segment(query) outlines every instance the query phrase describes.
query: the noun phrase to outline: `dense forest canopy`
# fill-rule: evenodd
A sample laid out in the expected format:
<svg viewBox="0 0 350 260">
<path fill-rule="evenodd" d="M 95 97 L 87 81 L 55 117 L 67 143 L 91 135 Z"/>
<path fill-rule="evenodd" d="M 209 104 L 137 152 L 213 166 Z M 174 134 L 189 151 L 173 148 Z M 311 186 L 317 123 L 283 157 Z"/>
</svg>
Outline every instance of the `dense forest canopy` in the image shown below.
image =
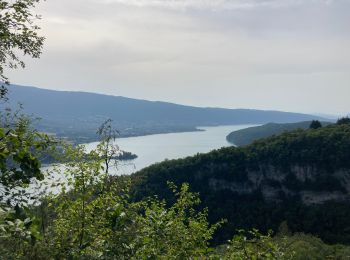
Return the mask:
<svg viewBox="0 0 350 260">
<path fill-rule="evenodd" d="M 298 130 L 287 132 L 277 136 L 257 141 L 251 145 L 240 148 L 226 148 L 184 159 L 169 161 L 151 166 L 139 172 L 132 177 L 135 183 L 134 190 L 134 195 L 137 199 L 154 194 L 171 201 L 172 196 L 166 189 L 166 182 L 170 180 L 177 184 L 185 182 L 189 183 L 192 191 L 199 192 L 204 206 L 209 208 L 209 219 L 214 222 L 221 218 L 229 219 L 227 224 L 215 238 L 222 242 L 229 238 L 234 230 L 241 228 L 249 229 L 256 228 L 266 231 L 271 228 L 277 230 L 282 222 L 287 221 L 288 225 L 292 231 L 312 233 L 332 243 L 339 242 L 350 243 L 350 234 L 346 231 L 350 223 L 346 216 L 350 213 L 349 209 L 350 139 L 350 124 L 340 124 L 316 129 Z"/>
<path fill-rule="evenodd" d="M 292 123 L 286 123 L 282 124 L 276 123 L 269 123 L 264 125 L 246 128 L 241 130 L 235 131 L 229 134 L 226 139 L 231 143 L 235 145 L 240 146 L 248 145 L 261 138 L 266 138 L 271 136 L 280 134 L 284 132 L 300 129 L 317 128 L 331 124 L 330 122 L 321 122 L 317 120 L 307 121 Z M 312 127 L 311 128 L 312 124 L 317 124 L 317 127 Z"/>
</svg>

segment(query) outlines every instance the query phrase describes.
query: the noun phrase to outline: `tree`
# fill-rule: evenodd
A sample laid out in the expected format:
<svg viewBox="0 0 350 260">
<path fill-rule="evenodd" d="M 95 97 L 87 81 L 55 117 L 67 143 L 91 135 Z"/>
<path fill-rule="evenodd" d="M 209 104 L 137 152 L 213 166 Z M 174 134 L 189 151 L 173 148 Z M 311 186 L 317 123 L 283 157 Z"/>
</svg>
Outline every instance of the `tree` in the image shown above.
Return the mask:
<svg viewBox="0 0 350 260">
<path fill-rule="evenodd" d="M 311 123 L 309 128 L 312 129 L 317 129 L 322 127 L 322 124 L 317 120 L 313 120 Z"/>
<path fill-rule="evenodd" d="M 238 235 L 234 236 L 234 237 L 230 242 L 227 248 L 224 259 L 232 259 L 243 260 L 260 259 L 273 260 L 288 259 L 292 259 L 294 252 L 288 250 L 286 243 L 281 239 L 280 243 L 276 243 L 273 239 L 271 230 L 267 235 L 262 235 L 259 231 L 254 229 L 254 230 L 247 232 L 240 230 Z"/>
<path fill-rule="evenodd" d="M 129 181 L 127 177 L 112 178 L 107 182 L 105 181 L 108 176 L 103 166 L 105 162 L 98 148 L 87 153 L 83 146 L 77 146 L 65 151 L 69 158 L 65 170 L 70 187 L 69 191 L 63 190 L 59 196 L 50 200 L 50 207 L 53 214 L 46 231 L 42 231 L 36 242 L 30 246 L 26 246 L 23 239 L 12 236 L 1 241 L 0 236 L 0 253 L 2 248 L 1 242 L 7 245 L 16 242 L 19 246 L 10 250 L 3 249 L 10 258 L 17 255 L 22 255 L 25 260 L 34 254 L 36 259 L 158 259 L 162 258 L 189 259 L 206 256 L 210 253 L 209 242 L 212 238 L 213 234 L 220 224 L 209 225 L 207 218 L 207 210 L 197 211 L 197 207 L 200 202 L 199 195 L 189 192 L 189 187 L 186 183 L 179 188 L 169 183 L 177 200 L 169 207 L 166 202 L 153 197 L 140 201 L 131 201 L 129 195 Z"/>
<path fill-rule="evenodd" d="M 105 171 L 108 175 L 109 171 L 111 162 L 115 161 L 114 162 L 115 166 L 117 163 L 117 157 L 120 152 L 119 146 L 115 144 L 116 139 L 119 134 L 117 130 L 113 128 L 111 119 L 108 119 L 100 126 L 97 132 L 100 138 L 100 142 L 97 148 L 98 148 L 97 151 L 100 155 L 104 162 Z"/>
<path fill-rule="evenodd" d="M 345 117 L 338 119 L 337 124 L 340 125 L 346 124 L 350 124 L 350 118 L 348 117 Z"/>
<path fill-rule="evenodd" d="M 32 179 L 43 180 L 44 176 L 40 169 L 41 165 L 39 158 L 42 152 L 46 152 L 51 142 L 49 137 L 40 133 L 31 127 L 31 119 L 18 111 L 12 112 L 9 108 L 0 112 L 0 209 L 2 213 L 0 217 L 1 231 L 1 235 L 5 236 L 9 235 L 15 237 L 21 233 L 20 237 L 27 241 L 33 238 L 32 225 L 32 220 L 26 213 L 26 205 L 30 199 L 28 196 L 23 196 L 24 188 L 30 183 Z M 19 67 L 25 68 L 25 64 L 19 57 L 27 55 L 33 58 L 39 58 L 45 38 L 38 35 L 39 28 L 34 22 L 41 18 L 32 12 L 32 10 L 40 0 L 0 0 L 0 100 L 6 100 L 8 79 L 4 74 L 5 68 L 15 69 Z"/>
<path fill-rule="evenodd" d="M 41 135 L 37 131 L 30 128 L 30 122 L 29 118 L 18 112 L 12 113 L 10 110 L 6 109 L 0 112 L 0 158 L 1 183 L 6 186 L 22 184 L 28 184 L 31 178 L 43 179 L 42 175 L 40 171 L 40 163 L 37 157 L 35 157 L 35 152 L 45 147 L 48 140 L 47 136 Z M 37 32 L 40 28 L 34 22 L 41 18 L 30 10 L 41 0 L 0 0 L 0 99 L 4 99 L 7 93 L 7 88 L 1 82 L 8 83 L 8 79 L 4 74 L 5 67 L 12 68 L 25 67 L 25 63 L 20 59 L 18 51 L 37 59 L 40 55 L 45 37 L 40 37 Z"/>
<path fill-rule="evenodd" d="M 46 154 L 51 147 L 52 141 L 50 137 L 35 130 L 30 125 L 31 119 L 24 115 L 9 111 L 6 113 L 0 113 L 0 213 L 0 238 L 4 238 L 0 242 L 0 244 L 4 244 L 3 248 L 16 248 L 17 252 L 33 251 L 28 248 L 37 238 L 37 231 L 33 215 L 29 210 L 29 206 L 38 196 L 31 191 L 26 189 L 33 180 L 40 181 L 44 180 L 44 175 L 41 169 L 41 164 L 40 160 L 42 153 Z M 6 258 L 6 254 L 1 250 L 0 254 Z"/>
<path fill-rule="evenodd" d="M 40 156 L 41 152 L 45 152 L 50 145 L 50 138 L 31 127 L 31 119 L 21 113 L 21 110 L 13 112 L 5 107 L 1 108 L 0 115 L 0 237 L 5 238 L 8 244 L 24 252 L 28 249 L 23 245 L 27 245 L 35 240 L 33 220 L 28 212 L 27 204 L 31 200 L 30 196 L 26 196 L 24 188 L 28 186 L 32 179 L 43 180 L 44 176 L 41 171 Z M 33 58 L 38 58 L 41 53 L 44 38 L 39 36 L 37 32 L 40 28 L 34 22 L 41 18 L 34 14 L 31 9 L 41 0 L 0 0 L 0 101 L 6 101 L 8 79 L 4 74 L 5 68 L 15 69 L 19 67 L 25 68 L 25 63 L 21 60 L 20 55 L 28 55 Z M 3 257 L 8 258 L 1 251 L 0 253 Z"/>
<path fill-rule="evenodd" d="M 0 82 L 8 83 L 8 79 L 4 74 L 4 69 L 6 68 L 15 69 L 19 67 L 25 68 L 25 64 L 21 59 L 18 53 L 20 52 L 24 55 L 28 55 L 33 58 L 39 58 L 41 53 L 44 40 L 44 37 L 39 36 L 38 33 L 39 28 L 35 23 L 40 17 L 32 12 L 32 10 L 40 0 L 0 0 Z M 0 96 L 1 98 L 5 97 L 7 90 L 3 84 L 0 90 Z"/>
<path fill-rule="evenodd" d="M 6 193 L 9 189 L 13 189 L 25 186 L 29 184 L 32 178 L 39 180 L 43 180 L 44 177 L 40 169 L 41 167 L 41 163 L 39 159 L 42 153 L 46 153 L 54 141 L 48 136 L 39 132 L 31 127 L 31 118 L 24 115 L 19 112 L 12 113 L 9 109 L 6 113 L 0 113 L 0 183 L 1 187 L 0 192 L 0 201 L 3 197 L 2 190 Z"/>
<path fill-rule="evenodd" d="M 48 146 L 49 138 L 30 127 L 30 123 L 31 119 L 17 111 L 13 112 L 8 109 L 0 112 L 0 182 L 4 188 L 27 185 L 32 177 L 41 180 L 43 176 L 40 170 L 40 162 L 37 156 L 39 151 L 44 149 Z M 8 84 L 8 79 L 4 74 L 4 68 L 12 68 L 25 67 L 25 63 L 20 58 L 20 53 L 36 58 L 40 56 L 44 40 L 44 37 L 40 37 L 38 34 L 39 27 L 34 22 L 41 18 L 30 10 L 35 7 L 40 0 L 0 0 L 0 95 L 0 99 L 4 99 L 7 93 L 7 89 L 3 83 Z"/>
</svg>

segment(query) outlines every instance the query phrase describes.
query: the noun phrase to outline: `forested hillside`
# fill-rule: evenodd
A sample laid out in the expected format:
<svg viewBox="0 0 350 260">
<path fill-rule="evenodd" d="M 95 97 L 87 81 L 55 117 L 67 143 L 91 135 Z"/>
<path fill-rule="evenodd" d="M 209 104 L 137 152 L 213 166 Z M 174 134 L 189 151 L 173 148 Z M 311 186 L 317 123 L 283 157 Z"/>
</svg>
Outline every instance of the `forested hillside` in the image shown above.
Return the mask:
<svg viewBox="0 0 350 260">
<path fill-rule="evenodd" d="M 297 130 L 269 138 L 260 140 L 249 146 L 238 148 L 226 148 L 184 159 L 169 161 L 149 167 L 134 175 L 134 198 L 139 199 L 152 194 L 171 200 L 172 196 L 167 190 L 167 180 L 179 184 L 185 182 L 189 183 L 192 191 L 199 192 L 203 207 L 209 207 L 209 218 L 212 223 L 225 217 L 229 221 L 216 236 L 216 241 L 223 242 L 231 236 L 234 230 L 242 228 L 246 229 L 257 228 L 264 231 L 270 229 L 277 230 L 282 222 L 286 222 L 291 232 L 300 232 L 311 233 L 331 243 L 339 242 L 350 243 L 349 219 L 350 207 L 350 124 L 343 124 L 329 126 L 317 129 Z"/>
<path fill-rule="evenodd" d="M 61 137 L 67 137 L 78 142 L 97 141 L 96 129 L 107 119 L 112 119 L 121 136 L 134 136 L 158 133 L 189 131 L 195 131 L 197 126 L 204 126 L 238 124 L 263 124 L 268 122 L 287 123 L 321 118 L 312 115 L 274 111 L 267 111 L 243 109 L 200 108 L 163 102 L 154 102 L 123 97 L 81 92 L 56 91 L 12 85 L 9 88 L 9 99 L 14 109 L 19 102 L 23 105 L 25 112 L 41 119 L 36 125 L 39 130 L 57 134 Z"/>
<path fill-rule="evenodd" d="M 299 129 L 308 129 L 313 121 L 303 121 L 305 122 L 289 123 L 280 124 L 276 123 L 270 123 L 263 125 L 244 129 L 235 131 L 229 134 L 226 139 L 231 143 L 240 146 L 248 145 L 257 140 L 262 138 L 266 138 L 275 135 L 280 134 L 284 132 Z M 326 126 L 330 124 L 329 122 L 320 122 L 321 126 Z"/>
</svg>

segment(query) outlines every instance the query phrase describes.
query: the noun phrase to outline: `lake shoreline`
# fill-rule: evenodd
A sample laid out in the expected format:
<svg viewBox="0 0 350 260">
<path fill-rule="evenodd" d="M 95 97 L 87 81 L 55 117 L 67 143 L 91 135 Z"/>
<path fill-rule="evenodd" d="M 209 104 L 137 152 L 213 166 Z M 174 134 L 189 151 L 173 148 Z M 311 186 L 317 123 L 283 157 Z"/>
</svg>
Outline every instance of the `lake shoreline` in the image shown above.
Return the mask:
<svg viewBox="0 0 350 260">
<path fill-rule="evenodd" d="M 202 132 L 207 130 L 204 128 L 216 127 L 235 126 L 239 126 L 243 124 L 213 124 L 211 125 L 206 125 L 190 127 L 187 129 L 180 130 L 172 129 L 161 131 L 157 131 L 148 133 L 140 134 L 121 134 L 121 135 L 117 137 L 117 139 L 121 139 L 139 137 L 144 137 L 148 136 L 172 134 L 183 133 L 185 133 Z M 77 145 L 81 145 L 85 144 L 98 142 L 99 140 L 98 136 L 94 137 L 77 137 L 75 138 L 73 137 L 57 135 L 57 137 L 66 140 L 71 143 Z M 257 124 L 253 124 L 250 126 L 254 126 Z M 249 125 L 251 124 L 246 124 Z"/>
<path fill-rule="evenodd" d="M 156 131 L 151 133 L 137 134 L 127 134 L 118 136 L 117 139 L 121 139 L 137 137 L 151 136 L 155 135 L 164 134 L 185 133 L 200 132 L 206 130 L 201 130 L 196 127 L 192 129 L 183 130 L 163 131 Z M 82 145 L 84 144 L 98 142 L 99 140 L 98 136 L 94 137 L 72 138 L 72 137 L 57 135 L 57 138 L 60 138 L 69 142 L 70 143 L 77 145 Z"/>
<path fill-rule="evenodd" d="M 138 155 L 137 159 L 126 162 L 125 164 L 122 162 L 112 175 L 129 175 L 153 164 L 161 162 L 165 160 L 179 159 L 194 155 L 198 153 L 206 153 L 224 147 L 235 146 L 226 141 L 226 136 L 232 131 L 254 126 L 250 124 L 248 125 L 235 125 L 213 126 L 197 126 L 196 131 L 188 132 L 167 133 L 116 139 L 116 143 L 122 151 L 123 150 L 129 151 Z M 84 144 L 88 151 L 93 149 L 98 145 L 98 141 Z"/>
</svg>

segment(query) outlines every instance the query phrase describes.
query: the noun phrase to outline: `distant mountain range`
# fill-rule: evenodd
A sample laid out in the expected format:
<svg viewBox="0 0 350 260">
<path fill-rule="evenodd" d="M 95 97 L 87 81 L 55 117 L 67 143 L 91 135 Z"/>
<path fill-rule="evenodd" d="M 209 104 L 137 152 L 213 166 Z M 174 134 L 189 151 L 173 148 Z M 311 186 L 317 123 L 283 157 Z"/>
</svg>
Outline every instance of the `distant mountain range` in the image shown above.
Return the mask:
<svg viewBox="0 0 350 260">
<path fill-rule="evenodd" d="M 305 114 L 274 111 L 267 111 L 247 109 L 206 108 L 187 106 L 164 102 L 156 102 L 123 97 L 82 92 L 57 91 L 14 85 L 10 85 L 9 90 L 10 103 L 13 108 L 18 103 L 22 103 L 26 112 L 42 119 L 35 125 L 41 130 L 70 138 L 78 142 L 90 141 L 96 139 L 95 130 L 107 119 L 112 119 L 115 124 L 116 128 L 120 130 L 121 136 L 134 136 L 168 132 L 195 131 L 197 126 L 207 126 L 241 124 L 264 124 L 269 122 L 282 123 L 287 123 L 314 120 L 326 120 L 318 116 Z"/>
</svg>

